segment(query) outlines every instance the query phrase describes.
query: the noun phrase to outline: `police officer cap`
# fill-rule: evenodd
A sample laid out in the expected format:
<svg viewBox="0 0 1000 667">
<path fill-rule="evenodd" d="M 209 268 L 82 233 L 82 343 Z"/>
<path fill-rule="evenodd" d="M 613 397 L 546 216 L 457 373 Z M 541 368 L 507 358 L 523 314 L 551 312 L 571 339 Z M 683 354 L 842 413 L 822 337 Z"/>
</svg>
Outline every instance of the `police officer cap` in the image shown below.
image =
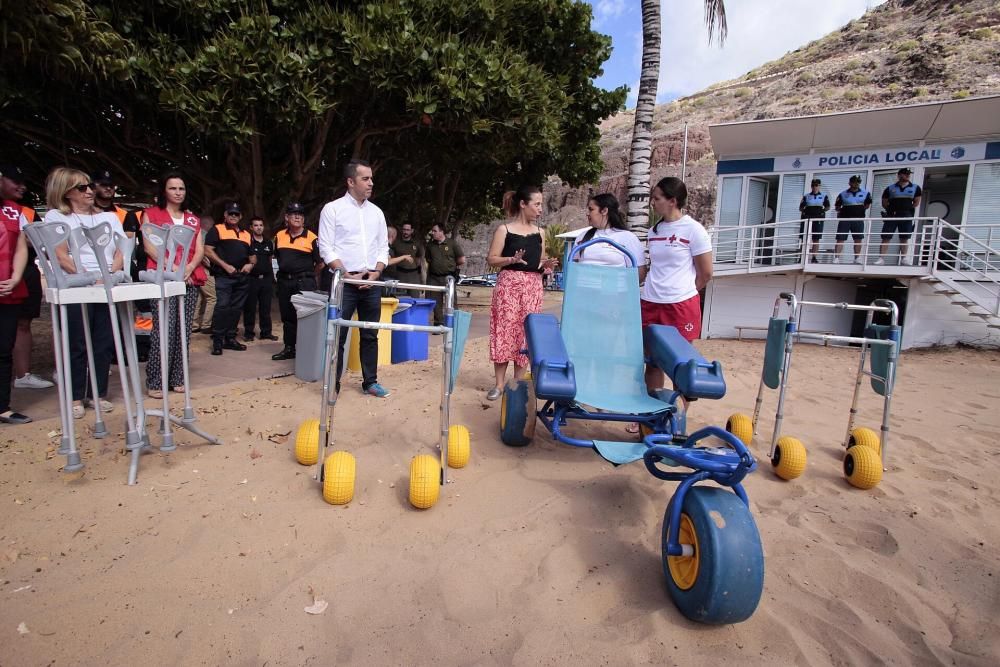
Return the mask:
<svg viewBox="0 0 1000 667">
<path fill-rule="evenodd" d="M 849 179 L 850 184 L 851 183 L 859 183 L 861 182 L 861 178 L 857 175 L 852 175 Z"/>
<path fill-rule="evenodd" d="M 899 169 L 897 173 L 897 175 L 905 174 L 908 175 L 912 174 L 912 171 L 908 168 L 904 167 L 900 169 Z"/>
<path fill-rule="evenodd" d="M 99 171 L 94 175 L 93 180 L 95 183 L 103 185 L 115 185 L 115 180 L 112 174 L 109 170 L 105 169 Z"/>
<path fill-rule="evenodd" d="M 241 214 L 241 210 L 240 206 L 238 202 L 228 202 L 225 208 L 225 213 L 234 213 Z"/>
<path fill-rule="evenodd" d="M 821 185 L 821 179 L 815 178 L 811 180 L 811 186 L 816 186 Z"/>
<path fill-rule="evenodd" d="M 286 214 L 300 214 L 305 215 L 305 208 L 301 203 L 297 202 L 292 202 L 287 205 L 286 210 Z"/>
<path fill-rule="evenodd" d="M 9 179 L 17 183 L 24 183 L 26 179 L 23 170 L 18 166 L 11 164 L 2 164 L 0 167 L 0 175 Z"/>
</svg>

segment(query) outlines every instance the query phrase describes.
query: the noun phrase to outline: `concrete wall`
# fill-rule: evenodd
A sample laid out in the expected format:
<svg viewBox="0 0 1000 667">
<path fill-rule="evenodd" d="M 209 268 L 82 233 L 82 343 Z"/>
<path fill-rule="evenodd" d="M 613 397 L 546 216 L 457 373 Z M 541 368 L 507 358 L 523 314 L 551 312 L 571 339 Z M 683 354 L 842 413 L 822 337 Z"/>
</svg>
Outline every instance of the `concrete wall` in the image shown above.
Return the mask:
<svg viewBox="0 0 1000 667">
<path fill-rule="evenodd" d="M 703 323 L 703 338 L 737 338 L 737 326 L 751 326 L 766 327 L 773 311 L 774 301 L 781 292 L 793 292 L 801 300 L 828 302 L 853 302 L 857 288 L 854 280 L 838 280 L 791 274 L 777 275 L 776 274 L 727 276 L 714 278 L 707 287 Z M 849 311 L 813 307 L 803 309 L 799 329 L 830 332 L 840 335 L 850 335 L 853 316 Z M 743 330 L 743 337 L 763 339 L 767 333 L 762 330 Z"/>
</svg>

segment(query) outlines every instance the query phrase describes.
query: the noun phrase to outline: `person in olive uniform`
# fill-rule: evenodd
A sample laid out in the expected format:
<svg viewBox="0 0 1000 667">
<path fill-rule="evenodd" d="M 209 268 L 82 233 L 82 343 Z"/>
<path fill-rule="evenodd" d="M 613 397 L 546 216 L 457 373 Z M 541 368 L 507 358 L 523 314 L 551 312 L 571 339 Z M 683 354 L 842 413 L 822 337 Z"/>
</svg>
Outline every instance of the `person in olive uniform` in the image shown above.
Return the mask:
<svg viewBox="0 0 1000 667">
<path fill-rule="evenodd" d="M 444 286 L 448 276 L 454 276 L 457 280 L 459 268 L 465 264 L 464 252 L 458 243 L 453 239 L 448 239 L 441 224 L 435 224 L 431 229 L 431 238 L 426 249 L 428 268 L 426 284 L 436 286 Z M 440 326 L 443 322 L 443 292 L 434 292 L 429 295 L 435 299 L 434 315 L 434 324 Z"/>
<path fill-rule="evenodd" d="M 854 242 L 854 264 L 862 264 L 862 242 L 864 235 L 864 219 L 872 203 L 872 198 L 870 192 L 860 186 L 861 180 L 859 176 L 853 174 L 849 179 L 849 188 L 841 192 L 836 198 L 835 207 L 838 213 L 838 224 L 836 238 L 834 263 L 840 263 L 840 256 L 849 232 Z"/>
<path fill-rule="evenodd" d="M 258 309 L 260 318 L 260 339 L 265 340 L 279 340 L 272 333 L 271 303 L 274 290 L 274 276 L 272 264 L 272 258 L 274 254 L 274 241 L 264 236 L 264 220 L 256 215 L 251 221 L 251 252 L 256 258 L 255 265 L 249 276 L 248 292 L 243 312 L 244 330 L 244 339 L 249 342 L 254 340 L 254 331 Z"/>
<path fill-rule="evenodd" d="M 831 208 L 829 197 L 820 190 L 821 180 L 816 178 L 811 180 L 811 190 L 802 197 L 799 208 L 804 220 L 811 220 L 810 231 L 811 237 L 810 254 L 816 256 L 819 251 L 819 244 L 823 232 L 824 220 L 826 213 Z M 804 230 L 805 221 L 802 226 Z"/>
<path fill-rule="evenodd" d="M 317 235 L 304 228 L 305 218 L 304 206 L 294 201 L 287 206 L 285 216 L 286 227 L 275 235 L 274 241 L 275 253 L 278 262 L 277 285 L 278 302 L 283 326 L 283 337 L 284 347 L 281 352 L 272 355 L 272 359 L 278 361 L 294 359 L 296 355 L 297 315 L 291 300 L 292 296 L 301 292 L 317 290 L 316 269 L 322 262 L 319 253 Z"/>
<path fill-rule="evenodd" d="M 900 251 L 901 253 L 900 264 L 907 265 L 911 263 L 906 257 L 906 248 L 914 229 L 914 216 L 920 205 L 922 194 L 921 187 L 910 180 L 911 170 L 905 167 L 898 170 L 897 175 L 898 181 L 885 189 L 882 194 L 882 208 L 887 212 L 881 234 L 880 256 L 873 262 L 878 265 L 884 264 L 893 235 L 898 231 Z"/>
<path fill-rule="evenodd" d="M 414 236 L 413 225 L 405 222 L 400 229 L 400 233 L 394 241 L 390 241 L 391 257 L 390 264 L 394 259 L 399 261 L 393 265 L 396 279 L 403 283 L 418 284 L 422 283 L 421 274 L 421 262 L 424 257 L 424 249 Z M 418 290 L 410 290 L 410 296 L 419 296 Z M 407 290 L 400 290 L 401 295 Z"/>
<path fill-rule="evenodd" d="M 240 351 L 246 350 L 246 346 L 236 341 L 237 329 L 247 294 L 249 274 L 253 271 L 257 259 L 251 252 L 251 234 L 239 226 L 242 216 L 239 204 L 231 201 L 225 208 L 224 223 L 217 225 L 207 233 L 205 240 L 205 254 L 211 262 L 211 271 L 215 278 L 216 290 L 216 303 L 212 323 L 213 346 L 211 354 L 217 356 L 222 354 L 224 349 Z"/>
</svg>

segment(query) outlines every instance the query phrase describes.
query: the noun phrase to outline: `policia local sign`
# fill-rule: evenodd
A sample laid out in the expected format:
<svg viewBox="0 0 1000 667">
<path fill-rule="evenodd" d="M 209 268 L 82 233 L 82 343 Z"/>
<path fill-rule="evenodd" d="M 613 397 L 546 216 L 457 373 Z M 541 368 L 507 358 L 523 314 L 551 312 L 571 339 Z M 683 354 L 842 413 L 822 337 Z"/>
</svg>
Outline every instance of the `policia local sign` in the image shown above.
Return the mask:
<svg viewBox="0 0 1000 667">
<path fill-rule="evenodd" d="M 986 159 L 987 143 L 982 143 L 937 145 L 918 147 L 901 147 L 858 150 L 850 152 L 826 153 L 817 153 L 798 156 L 784 156 L 774 158 L 774 171 L 851 169 L 860 167 L 877 168 L 890 168 L 941 163 L 968 162 Z"/>
</svg>

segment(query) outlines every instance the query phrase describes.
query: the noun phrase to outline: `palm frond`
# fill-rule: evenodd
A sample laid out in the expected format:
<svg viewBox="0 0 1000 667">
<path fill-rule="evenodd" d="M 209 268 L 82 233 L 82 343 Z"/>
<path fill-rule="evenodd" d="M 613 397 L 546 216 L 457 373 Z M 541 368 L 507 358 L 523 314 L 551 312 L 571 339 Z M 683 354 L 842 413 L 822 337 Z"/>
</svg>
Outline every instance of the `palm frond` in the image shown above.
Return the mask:
<svg viewBox="0 0 1000 667">
<path fill-rule="evenodd" d="M 709 43 L 711 43 L 715 34 L 719 35 L 718 36 L 720 46 L 725 41 L 728 30 L 724 0 L 705 0 L 704 5 L 704 20 L 709 32 Z"/>
</svg>

